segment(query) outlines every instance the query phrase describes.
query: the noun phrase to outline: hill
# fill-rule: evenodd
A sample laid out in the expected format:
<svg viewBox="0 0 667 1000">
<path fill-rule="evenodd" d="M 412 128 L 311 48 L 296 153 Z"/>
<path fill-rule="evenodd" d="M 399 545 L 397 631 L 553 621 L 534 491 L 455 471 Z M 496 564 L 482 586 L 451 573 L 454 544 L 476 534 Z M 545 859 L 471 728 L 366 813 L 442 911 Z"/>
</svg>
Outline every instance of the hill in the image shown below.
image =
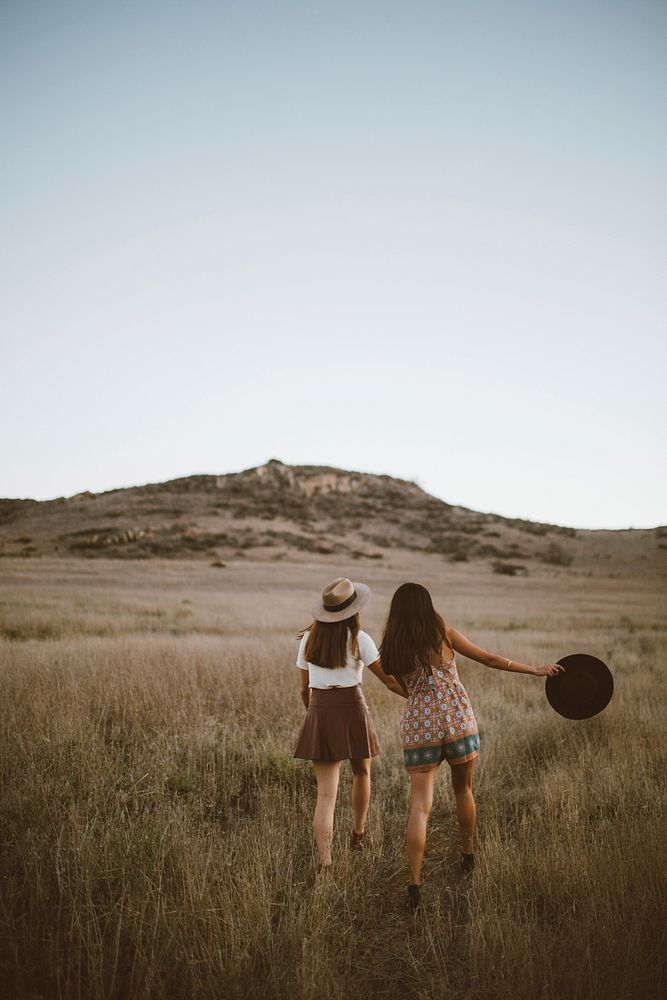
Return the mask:
<svg viewBox="0 0 667 1000">
<path fill-rule="evenodd" d="M 220 564 L 232 559 L 303 559 L 344 555 L 347 560 L 383 560 L 391 553 L 417 551 L 453 562 L 487 561 L 491 570 L 509 575 L 528 572 L 531 562 L 612 573 L 635 572 L 664 574 L 667 561 L 667 528 L 592 531 L 505 517 L 450 504 L 431 495 L 411 481 L 321 466 L 289 466 L 275 460 L 235 474 L 190 476 L 165 482 L 51 500 L 0 500 L 0 557 L 37 558 L 53 554 L 76 558 L 149 559 L 208 559 Z"/>
</svg>

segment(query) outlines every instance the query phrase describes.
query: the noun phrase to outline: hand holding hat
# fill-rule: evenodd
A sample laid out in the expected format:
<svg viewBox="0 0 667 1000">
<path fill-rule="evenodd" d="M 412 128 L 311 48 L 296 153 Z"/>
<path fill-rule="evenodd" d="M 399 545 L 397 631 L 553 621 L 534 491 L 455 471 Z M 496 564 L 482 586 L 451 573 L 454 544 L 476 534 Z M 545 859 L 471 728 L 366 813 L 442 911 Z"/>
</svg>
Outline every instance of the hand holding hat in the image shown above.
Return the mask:
<svg viewBox="0 0 667 1000">
<path fill-rule="evenodd" d="M 553 663 L 540 667 L 536 667 L 534 672 L 536 676 L 546 676 L 551 677 L 556 675 L 565 669 L 560 663 Z"/>
</svg>

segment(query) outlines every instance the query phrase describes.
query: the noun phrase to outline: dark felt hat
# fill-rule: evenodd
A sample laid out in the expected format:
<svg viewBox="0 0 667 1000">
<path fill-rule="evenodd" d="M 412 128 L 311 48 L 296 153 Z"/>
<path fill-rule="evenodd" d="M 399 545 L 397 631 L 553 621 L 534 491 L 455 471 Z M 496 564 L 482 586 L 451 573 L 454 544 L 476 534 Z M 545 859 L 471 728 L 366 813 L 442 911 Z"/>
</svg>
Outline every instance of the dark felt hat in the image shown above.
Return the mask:
<svg viewBox="0 0 667 1000">
<path fill-rule="evenodd" d="M 608 704 L 612 697 L 614 684 L 611 672 L 606 664 L 594 656 L 582 652 L 561 657 L 557 662 L 566 669 L 546 679 L 545 687 L 547 699 L 556 712 L 569 719 L 583 719 L 592 717 L 602 711 Z"/>
</svg>

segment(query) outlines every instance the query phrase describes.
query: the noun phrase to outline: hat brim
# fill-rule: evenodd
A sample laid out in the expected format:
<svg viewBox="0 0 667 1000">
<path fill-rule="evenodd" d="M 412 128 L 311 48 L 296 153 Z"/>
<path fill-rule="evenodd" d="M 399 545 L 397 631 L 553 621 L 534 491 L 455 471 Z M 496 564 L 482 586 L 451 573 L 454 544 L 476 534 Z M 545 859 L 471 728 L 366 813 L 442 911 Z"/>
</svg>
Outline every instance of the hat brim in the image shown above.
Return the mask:
<svg viewBox="0 0 667 1000">
<path fill-rule="evenodd" d="M 339 611 L 331 611 L 327 610 L 320 599 L 311 607 L 311 613 L 313 618 L 318 621 L 327 622 L 332 622 L 341 621 L 351 617 L 358 612 L 367 604 L 370 599 L 371 593 L 370 587 L 362 583 L 351 581 L 357 596 L 353 602 L 347 607 Z"/>
<path fill-rule="evenodd" d="M 612 698 L 614 687 L 613 677 L 607 665 L 599 659 L 589 654 L 578 653 L 563 657 L 557 661 L 566 670 L 546 679 L 545 690 L 549 703 L 556 712 L 566 718 L 573 719 L 583 719 L 595 716 L 605 708 Z"/>
</svg>

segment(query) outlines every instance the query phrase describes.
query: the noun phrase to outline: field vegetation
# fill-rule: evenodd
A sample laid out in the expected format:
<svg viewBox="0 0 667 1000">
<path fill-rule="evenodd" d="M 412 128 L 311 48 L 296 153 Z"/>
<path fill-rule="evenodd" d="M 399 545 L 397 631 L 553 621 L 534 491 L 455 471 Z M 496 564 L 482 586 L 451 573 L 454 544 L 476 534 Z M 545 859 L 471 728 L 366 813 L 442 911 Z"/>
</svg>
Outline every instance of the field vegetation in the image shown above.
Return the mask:
<svg viewBox="0 0 667 1000">
<path fill-rule="evenodd" d="M 593 577 L 569 567 L 553 549 L 553 558 L 511 578 L 482 566 L 420 554 L 342 566 L 324 556 L 304 561 L 231 562 L 219 568 L 200 562 L 5 558 L 0 586 L 0 762 L 3 792 L 0 801 L 0 994 L 8 1000 L 183 998 L 449 998 L 453 1000 L 637 998 L 665 993 L 665 843 L 667 754 L 664 644 L 667 624 L 663 577 Z M 546 663 L 572 652 L 587 651 L 606 659 L 615 677 L 615 695 L 606 711 L 592 720 L 572 723 L 554 714 L 545 699 L 543 679 L 500 673 L 459 658 L 459 668 L 480 722 L 481 754 L 475 777 L 477 868 L 471 886 L 457 872 L 458 840 L 447 764 L 439 774 L 424 874 L 424 910 L 416 917 L 402 908 L 407 875 L 403 847 L 408 792 L 397 729 L 402 703 L 368 675 L 364 688 L 385 752 L 374 762 L 369 850 L 359 855 L 348 853 L 350 772 L 344 767 L 336 819 L 335 875 L 317 884 L 311 822 L 315 790 L 311 766 L 291 756 L 303 715 L 294 660 L 297 629 L 306 624 L 312 595 L 341 571 L 370 582 L 374 595 L 363 624 L 377 640 L 393 588 L 410 578 L 427 584 L 446 620 L 486 648 L 529 662 Z"/>
</svg>

